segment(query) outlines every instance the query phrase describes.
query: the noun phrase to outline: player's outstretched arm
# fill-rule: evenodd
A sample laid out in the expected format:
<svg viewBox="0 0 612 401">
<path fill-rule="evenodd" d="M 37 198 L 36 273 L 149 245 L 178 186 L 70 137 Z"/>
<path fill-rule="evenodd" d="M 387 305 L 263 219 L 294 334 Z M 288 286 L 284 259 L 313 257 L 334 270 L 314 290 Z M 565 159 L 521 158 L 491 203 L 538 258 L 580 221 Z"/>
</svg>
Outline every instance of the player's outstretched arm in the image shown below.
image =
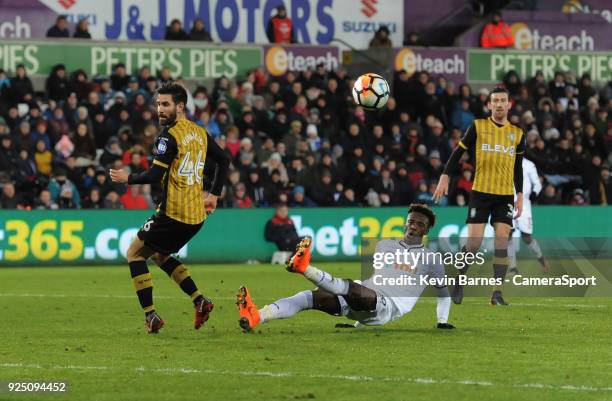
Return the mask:
<svg viewBox="0 0 612 401">
<path fill-rule="evenodd" d="M 154 164 L 150 169 L 146 171 L 139 174 L 129 174 L 124 170 L 110 170 L 110 177 L 113 182 L 126 183 L 131 185 L 138 184 L 145 184 L 157 182 L 160 182 L 167 168 Z"/>
</svg>

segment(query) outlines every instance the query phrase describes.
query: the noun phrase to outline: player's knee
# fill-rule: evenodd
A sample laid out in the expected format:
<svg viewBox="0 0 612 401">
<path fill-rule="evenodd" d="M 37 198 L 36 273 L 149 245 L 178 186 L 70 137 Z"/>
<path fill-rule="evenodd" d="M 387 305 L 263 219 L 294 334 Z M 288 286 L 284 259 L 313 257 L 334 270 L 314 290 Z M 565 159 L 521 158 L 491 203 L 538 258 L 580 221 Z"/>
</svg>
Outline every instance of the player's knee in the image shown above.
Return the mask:
<svg viewBox="0 0 612 401">
<path fill-rule="evenodd" d="M 356 283 L 350 279 L 346 279 L 349 283 L 349 287 L 348 292 L 346 298 L 349 305 L 353 310 L 360 311 L 365 311 L 374 310 L 376 307 L 376 293 L 372 290 L 368 288 Z"/>
<path fill-rule="evenodd" d="M 151 259 L 156 265 L 160 267 L 168 260 L 170 256 L 169 255 L 165 255 L 158 252 L 155 252 L 152 256 L 151 254 Z"/>
<path fill-rule="evenodd" d="M 142 240 L 136 238 L 130 245 L 126 253 L 126 255 L 128 262 L 147 260 L 151 254 L 151 250 L 147 248 Z"/>
</svg>

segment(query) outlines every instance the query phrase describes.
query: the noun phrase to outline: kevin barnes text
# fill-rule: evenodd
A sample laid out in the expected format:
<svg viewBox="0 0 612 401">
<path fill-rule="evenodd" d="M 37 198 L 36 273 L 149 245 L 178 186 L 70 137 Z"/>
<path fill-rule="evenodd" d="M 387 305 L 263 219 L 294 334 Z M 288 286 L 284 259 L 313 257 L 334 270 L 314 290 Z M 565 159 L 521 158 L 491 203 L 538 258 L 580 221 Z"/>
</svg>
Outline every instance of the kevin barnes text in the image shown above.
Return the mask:
<svg viewBox="0 0 612 401">
<path fill-rule="evenodd" d="M 455 277 L 433 277 L 426 275 L 403 274 L 398 276 L 390 277 L 386 277 L 381 274 L 374 274 L 372 277 L 374 284 L 378 286 L 434 286 L 439 287 L 460 285 L 465 286 L 489 286 L 502 285 L 503 283 L 501 278 L 469 277 L 462 275 Z"/>
</svg>

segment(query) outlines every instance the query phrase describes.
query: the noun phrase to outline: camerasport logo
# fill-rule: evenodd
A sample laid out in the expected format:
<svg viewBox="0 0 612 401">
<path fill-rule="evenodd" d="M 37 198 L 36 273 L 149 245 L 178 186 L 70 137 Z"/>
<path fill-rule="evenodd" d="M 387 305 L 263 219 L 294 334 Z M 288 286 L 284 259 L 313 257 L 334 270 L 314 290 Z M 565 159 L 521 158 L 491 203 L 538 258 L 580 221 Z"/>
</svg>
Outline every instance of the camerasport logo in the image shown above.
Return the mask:
<svg viewBox="0 0 612 401">
<path fill-rule="evenodd" d="M 378 11 L 376 7 L 378 0 L 362 0 L 361 2 L 363 6 L 364 7 L 360 10 L 366 17 L 370 18 L 375 15 Z"/>
</svg>

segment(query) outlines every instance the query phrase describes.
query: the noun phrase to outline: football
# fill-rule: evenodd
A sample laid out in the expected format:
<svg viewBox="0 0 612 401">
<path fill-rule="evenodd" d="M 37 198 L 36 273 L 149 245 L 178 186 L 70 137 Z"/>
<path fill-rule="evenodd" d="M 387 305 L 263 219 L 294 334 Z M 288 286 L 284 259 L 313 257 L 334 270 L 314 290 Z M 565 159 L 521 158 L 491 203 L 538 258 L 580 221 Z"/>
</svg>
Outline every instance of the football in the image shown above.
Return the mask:
<svg viewBox="0 0 612 401">
<path fill-rule="evenodd" d="M 373 73 L 366 73 L 357 78 L 354 84 L 352 93 L 355 102 L 359 105 L 369 110 L 374 110 L 379 109 L 385 106 L 390 95 L 389 83 L 380 75 Z"/>
</svg>

